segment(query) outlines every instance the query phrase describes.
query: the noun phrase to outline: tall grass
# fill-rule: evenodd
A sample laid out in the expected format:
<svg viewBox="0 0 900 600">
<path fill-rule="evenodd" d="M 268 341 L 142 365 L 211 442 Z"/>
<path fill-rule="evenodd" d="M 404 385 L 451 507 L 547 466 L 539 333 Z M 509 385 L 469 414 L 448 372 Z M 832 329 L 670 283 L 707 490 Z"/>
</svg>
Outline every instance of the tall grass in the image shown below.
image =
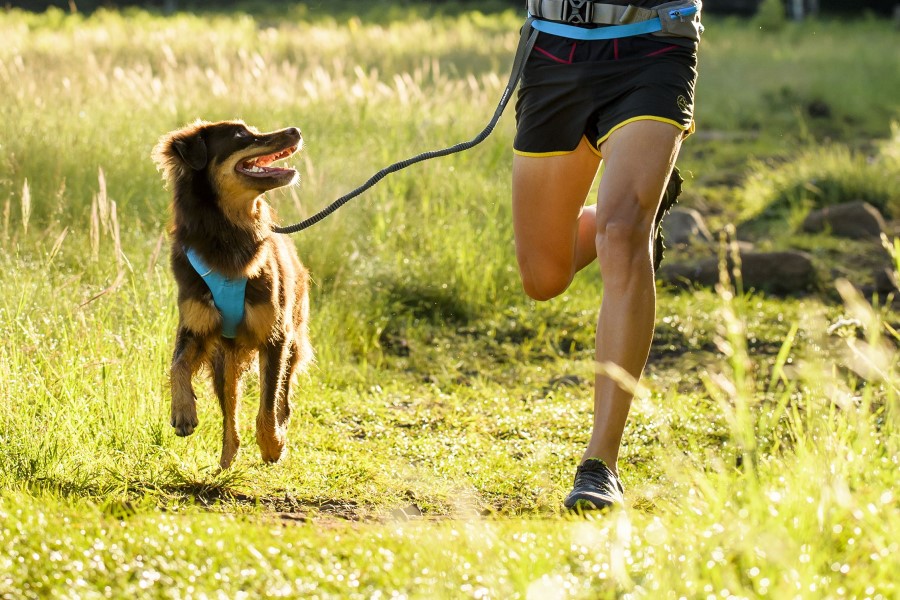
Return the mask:
<svg viewBox="0 0 900 600">
<path fill-rule="evenodd" d="M 895 192 L 900 183 L 900 161 L 897 157 L 897 149 L 900 145 L 900 127 L 895 123 L 892 127 L 893 137 L 867 152 L 854 151 L 843 145 L 816 146 L 801 152 L 787 161 L 753 161 L 749 167 L 749 174 L 742 187 L 740 202 L 744 215 L 772 219 L 783 218 L 792 212 L 803 214 L 812 209 L 854 200 L 868 201 L 889 218 L 900 215 L 900 199 Z"/>
<path fill-rule="evenodd" d="M 166 372 L 176 318 L 166 256 L 167 194 L 148 157 L 157 136 L 194 118 L 242 118 L 264 129 L 297 124 L 307 140 L 300 187 L 270 197 L 285 222 L 306 216 L 396 158 L 471 137 L 494 108 L 514 44 L 518 16 L 511 13 L 371 24 L 361 22 L 261 23 L 249 18 L 98 14 L 91 16 L 0 14 L 0 155 L 3 216 L 0 264 L 0 597 L 241 597 L 724 597 L 895 597 L 900 513 L 896 496 L 898 448 L 897 314 L 886 305 L 873 305 L 841 282 L 839 304 L 820 297 L 780 299 L 745 292 L 725 278 L 718 290 L 660 294 L 658 336 L 622 451 L 628 506 L 596 518 L 561 517 L 559 507 L 588 434 L 596 311 L 601 291 L 596 273 L 586 272 L 561 299 L 540 306 L 523 299 L 515 271 L 508 203 L 511 118 L 479 149 L 399 173 L 295 241 L 314 277 L 312 334 L 318 361 L 295 394 L 288 458 L 276 466 L 261 465 L 253 445 L 252 409 L 241 411 L 243 453 L 227 474 L 214 471 L 222 431 L 211 391 L 198 384 L 200 427 L 190 439 L 175 438 L 168 425 Z M 803 152 L 768 179 L 757 169 L 733 196 L 785 194 L 808 173 L 797 166 L 822 161 L 814 122 L 789 123 L 810 90 L 827 89 L 835 76 L 819 65 L 854 65 L 849 81 L 891 64 L 893 54 L 875 51 L 894 35 L 886 25 L 812 23 L 766 36 L 731 21 L 711 26 L 702 57 L 701 126 L 737 130 L 748 122 L 769 123 L 769 91 L 783 79 L 803 93 L 772 110 Z M 833 99 L 832 108 L 861 124 L 845 140 L 885 131 L 897 108 L 869 88 Z M 881 172 L 853 161 L 824 166 L 849 180 L 865 170 L 883 190 L 897 151 L 895 139 L 880 149 Z M 761 131 L 758 150 L 783 155 L 778 131 Z M 690 151 L 686 146 L 688 163 L 718 168 L 718 157 Z M 254 404 L 258 385 L 251 373 L 244 398 Z M 895 239 L 885 243 L 900 268 Z M 861 49 L 851 62 L 842 48 Z M 771 79 L 752 83 L 767 67 Z"/>
<path fill-rule="evenodd" d="M 889 55 L 882 52 L 882 44 L 888 43 L 889 27 L 879 20 L 849 22 L 845 20 L 792 22 L 777 30 L 757 29 L 749 22 L 735 20 L 711 24 L 704 35 L 700 58 L 697 109 L 699 126 L 715 129 L 753 131 L 778 134 L 786 143 L 799 134 L 818 139 L 824 136 L 850 138 L 884 132 L 885 120 L 898 117 L 898 79 L 889 75 L 898 69 L 896 53 Z M 877 81 L 879 89 L 871 87 Z"/>
</svg>

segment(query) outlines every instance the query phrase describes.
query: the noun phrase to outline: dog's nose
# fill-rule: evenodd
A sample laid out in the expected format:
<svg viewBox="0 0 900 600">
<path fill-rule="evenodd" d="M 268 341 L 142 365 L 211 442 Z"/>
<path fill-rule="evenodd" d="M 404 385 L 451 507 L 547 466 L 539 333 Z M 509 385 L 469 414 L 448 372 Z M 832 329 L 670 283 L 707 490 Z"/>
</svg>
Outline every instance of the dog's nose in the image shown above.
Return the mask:
<svg viewBox="0 0 900 600">
<path fill-rule="evenodd" d="M 286 134 L 293 136 L 302 137 L 301 131 L 298 128 L 294 127 L 290 127 L 285 130 Z"/>
</svg>

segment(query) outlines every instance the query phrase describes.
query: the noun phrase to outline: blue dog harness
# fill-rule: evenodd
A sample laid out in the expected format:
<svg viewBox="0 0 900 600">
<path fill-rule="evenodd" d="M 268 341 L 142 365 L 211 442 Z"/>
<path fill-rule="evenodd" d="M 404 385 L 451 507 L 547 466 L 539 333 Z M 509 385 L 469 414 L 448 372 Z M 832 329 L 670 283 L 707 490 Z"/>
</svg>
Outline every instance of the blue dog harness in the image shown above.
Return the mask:
<svg viewBox="0 0 900 600">
<path fill-rule="evenodd" d="M 222 318 L 222 336 L 231 339 L 236 337 L 237 327 L 243 319 L 245 310 L 244 303 L 247 278 L 243 277 L 235 279 L 227 277 L 215 271 L 205 263 L 193 249 L 185 247 L 185 253 L 191 265 L 204 281 L 212 293 L 214 303 Z"/>
</svg>

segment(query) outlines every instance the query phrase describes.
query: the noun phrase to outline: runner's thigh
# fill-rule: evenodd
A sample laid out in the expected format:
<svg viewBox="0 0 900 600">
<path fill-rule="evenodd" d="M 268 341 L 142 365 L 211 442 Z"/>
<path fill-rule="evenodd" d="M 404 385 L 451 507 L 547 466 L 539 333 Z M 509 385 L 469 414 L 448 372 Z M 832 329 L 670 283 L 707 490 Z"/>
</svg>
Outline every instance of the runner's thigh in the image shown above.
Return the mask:
<svg viewBox="0 0 900 600">
<path fill-rule="evenodd" d="M 599 188 L 597 222 L 600 227 L 611 219 L 637 219 L 652 222 L 680 148 L 683 132 L 672 124 L 651 120 L 640 120 L 628 124 L 615 131 L 601 146 L 605 167 Z"/>
<path fill-rule="evenodd" d="M 572 272 L 573 267 L 578 218 L 597 172 L 600 159 L 583 138 L 574 152 L 555 156 L 532 157 L 515 154 L 513 160 L 512 205 L 517 258 L 522 273 Z"/>
</svg>

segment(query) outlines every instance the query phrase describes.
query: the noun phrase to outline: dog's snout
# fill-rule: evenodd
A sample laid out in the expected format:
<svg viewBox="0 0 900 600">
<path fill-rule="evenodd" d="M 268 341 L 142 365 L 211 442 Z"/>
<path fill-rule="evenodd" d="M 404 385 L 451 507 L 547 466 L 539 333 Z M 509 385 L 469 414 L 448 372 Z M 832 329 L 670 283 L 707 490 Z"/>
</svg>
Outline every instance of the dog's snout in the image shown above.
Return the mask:
<svg viewBox="0 0 900 600">
<path fill-rule="evenodd" d="M 299 138 L 303 138 L 301 132 L 298 128 L 294 127 L 290 127 L 285 130 L 285 133 L 290 136 L 295 136 Z"/>
</svg>

